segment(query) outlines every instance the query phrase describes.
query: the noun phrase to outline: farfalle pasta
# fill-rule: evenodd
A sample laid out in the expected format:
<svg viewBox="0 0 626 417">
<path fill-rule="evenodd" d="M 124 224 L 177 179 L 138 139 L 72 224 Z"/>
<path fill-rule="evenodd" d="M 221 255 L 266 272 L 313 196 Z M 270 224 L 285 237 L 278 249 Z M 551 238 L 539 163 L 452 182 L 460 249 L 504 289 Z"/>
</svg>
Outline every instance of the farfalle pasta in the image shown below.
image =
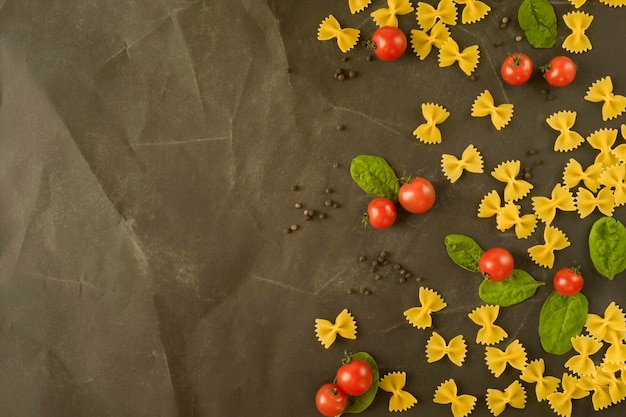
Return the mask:
<svg viewBox="0 0 626 417">
<path fill-rule="evenodd" d="M 421 306 L 411 308 L 405 311 L 404 315 L 408 322 L 420 329 L 424 329 L 432 326 L 432 313 L 440 311 L 448 305 L 439 294 L 433 290 L 425 287 L 420 287 L 418 296 Z"/>
<path fill-rule="evenodd" d="M 336 39 L 338 46 L 343 53 L 347 52 L 353 48 L 357 43 L 360 36 L 360 30 L 353 28 L 342 28 L 336 18 L 332 14 L 325 18 L 319 26 L 317 39 L 323 41 Z"/>
<path fill-rule="evenodd" d="M 562 250 L 570 246 L 570 242 L 564 232 L 553 226 L 546 226 L 543 233 L 544 243 L 539 245 L 532 246 L 528 250 L 529 255 L 534 262 L 539 265 L 546 268 L 553 268 L 555 259 L 555 255 L 554 252 L 558 250 Z"/>
<path fill-rule="evenodd" d="M 612 149 L 617 139 L 618 129 L 605 128 L 603 129 L 599 129 L 590 134 L 586 139 L 586 140 L 590 146 L 598 151 L 597 155 L 594 162 L 602 164 L 602 168 L 607 168 L 612 166 L 619 162 L 618 158 L 614 153 Z"/>
<path fill-rule="evenodd" d="M 583 6 L 586 2 L 586 0 L 569 0 L 569 1 L 574 7 L 578 9 L 579 8 Z"/>
<path fill-rule="evenodd" d="M 444 382 L 436 389 L 433 400 L 434 403 L 446 405 L 450 403 L 453 417 L 465 417 L 471 413 L 476 404 L 477 398 L 469 394 L 458 394 L 458 388 L 455 381 L 453 379 L 449 379 Z"/>
<path fill-rule="evenodd" d="M 594 383 L 607 387 L 609 395 L 613 403 L 621 402 L 626 396 L 626 384 L 623 379 L 624 376 L 620 377 L 613 371 L 600 367 L 597 368 L 593 379 Z"/>
<path fill-rule="evenodd" d="M 614 195 L 611 189 L 607 187 L 602 187 L 596 195 L 584 187 L 579 187 L 576 196 L 576 206 L 580 218 L 585 218 L 595 211 L 596 209 L 605 215 L 611 217 L 613 214 L 615 207 L 615 200 Z"/>
<path fill-rule="evenodd" d="M 390 412 L 396 412 L 405 411 L 417 404 L 418 400 L 410 393 L 404 390 L 406 383 L 406 372 L 391 372 L 382 377 L 379 383 L 379 388 L 392 394 L 390 399 L 388 408 Z"/>
<path fill-rule="evenodd" d="M 563 182 L 566 188 L 571 189 L 575 187 L 582 182 L 587 189 L 594 192 L 600 187 L 599 179 L 603 171 L 602 163 L 596 163 L 584 169 L 578 161 L 574 159 L 570 159 L 563 172 Z"/>
<path fill-rule="evenodd" d="M 485 3 L 481 1 L 477 0 L 455 0 L 456 3 L 466 5 L 463 9 L 461 17 L 461 23 L 466 24 L 474 23 L 481 20 L 485 18 L 491 9 L 491 7 Z"/>
<path fill-rule="evenodd" d="M 433 332 L 426 345 L 426 352 L 427 362 L 430 363 L 436 362 L 447 356 L 451 362 L 460 367 L 464 362 L 467 350 L 467 346 L 462 335 L 459 335 L 453 338 L 447 343 L 443 337 L 438 332 Z"/>
<path fill-rule="evenodd" d="M 501 130 L 509 123 L 513 116 L 514 108 L 513 104 L 504 103 L 496 106 L 494 100 L 493 96 L 489 90 L 484 90 L 475 100 L 472 105 L 471 114 L 474 117 L 490 117 L 492 123 L 497 130 Z"/>
<path fill-rule="evenodd" d="M 464 150 L 460 158 L 450 154 L 443 154 L 441 164 L 444 175 L 451 183 L 455 183 L 465 171 L 473 173 L 483 173 L 483 157 L 473 144 L 469 144 Z"/>
<path fill-rule="evenodd" d="M 388 6 L 387 8 L 381 8 L 371 13 L 372 18 L 378 26 L 392 26 L 397 27 L 398 25 L 397 15 L 405 15 L 415 11 L 409 0 L 387 0 Z"/>
<path fill-rule="evenodd" d="M 595 372 L 596 367 L 594 361 L 589 357 L 598 352 L 603 346 L 601 342 L 590 336 L 584 335 L 579 335 L 571 339 L 573 348 L 578 353 L 568 359 L 565 364 L 565 367 L 574 373 L 580 376 L 591 375 Z"/>
<path fill-rule="evenodd" d="M 626 362 L 626 344 L 623 337 L 618 336 L 617 332 L 612 332 L 609 337 L 609 345 L 606 351 L 603 359 L 605 364 L 617 364 L 624 365 Z"/>
<path fill-rule="evenodd" d="M 503 392 L 497 389 L 487 389 L 486 401 L 488 408 L 493 415 L 497 417 L 506 409 L 507 405 L 519 409 L 524 409 L 526 405 L 526 392 L 524 388 L 518 380 L 514 380 Z"/>
<path fill-rule="evenodd" d="M 440 0 L 436 8 L 425 2 L 418 2 L 416 14 L 417 21 L 421 29 L 427 31 L 433 27 L 438 20 L 449 26 L 453 26 L 456 25 L 457 19 L 457 11 L 455 3 L 451 0 Z"/>
<path fill-rule="evenodd" d="M 424 30 L 419 30 L 415 29 L 411 30 L 411 43 L 414 53 L 423 61 L 430 53 L 433 47 L 440 49 L 444 42 L 450 38 L 450 32 L 446 25 L 441 21 L 437 21 L 429 32 Z"/>
<path fill-rule="evenodd" d="M 614 202 L 616 207 L 626 204 L 626 164 L 622 163 L 618 164 L 604 170 L 597 181 L 602 185 L 613 190 Z"/>
<path fill-rule="evenodd" d="M 560 184 L 556 184 L 552 190 L 550 197 L 536 196 L 531 198 L 533 209 L 539 219 L 543 221 L 546 225 L 550 225 L 555 218 L 557 210 L 566 211 L 576 211 L 576 206 L 574 196 L 568 189 L 568 188 Z"/>
<path fill-rule="evenodd" d="M 353 317 L 348 311 L 347 309 L 343 309 L 337 316 L 334 323 L 328 320 L 319 318 L 315 319 L 315 324 L 316 336 L 323 346 L 327 349 L 334 343 L 337 335 L 347 339 L 356 339 L 357 328 L 355 319 Z"/>
<path fill-rule="evenodd" d="M 438 57 L 439 67 L 448 67 L 458 63 L 459 67 L 466 75 L 470 76 L 478 66 L 480 54 L 478 45 L 472 45 L 461 50 L 457 42 L 450 36 L 441 46 Z"/>
<path fill-rule="evenodd" d="M 564 24 L 572 31 L 565 39 L 562 45 L 563 48 L 569 52 L 574 53 L 580 53 L 588 51 L 592 49 L 591 41 L 585 32 L 590 26 L 593 20 L 593 16 L 587 13 L 580 11 L 573 11 L 563 15 Z"/>
<path fill-rule="evenodd" d="M 430 144 L 436 144 L 441 143 L 442 139 L 441 132 L 437 126 L 447 120 L 450 114 L 444 107 L 438 104 L 430 103 L 423 103 L 421 106 L 422 114 L 426 122 L 418 126 L 413 133 L 416 138 L 425 143 Z"/>
<path fill-rule="evenodd" d="M 599 0 L 600 2 L 601 3 L 611 7 L 621 7 L 626 6 L 626 0 Z"/>
<path fill-rule="evenodd" d="M 505 183 L 504 196 L 504 201 L 506 202 L 519 200 L 527 195 L 533 187 L 533 185 L 525 180 L 516 178 L 519 174 L 521 169 L 519 160 L 512 161 L 507 161 L 500 164 L 491 172 L 492 177 L 493 177 L 499 181 Z"/>
<path fill-rule="evenodd" d="M 603 316 L 589 313 L 585 324 L 585 328 L 590 335 L 598 340 L 609 341 L 616 337 L 622 340 L 626 335 L 626 317 L 623 311 L 615 302 L 611 302 L 605 309 Z"/>
<path fill-rule="evenodd" d="M 598 411 L 604 409 L 613 404 L 613 402 L 609 390 L 609 386 L 598 382 L 595 375 L 588 375 L 580 378 L 577 383 L 579 388 L 591 393 L 592 391 L 592 404 L 595 411 Z"/>
<path fill-rule="evenodd" d="M 500 307 L 497 305 L 483 305 L 473 310 L 468 316 L 474 323 L 480 326 L 480 328 L 477 333 L 476 340 L 476 344 L 491 345 L 495 344 L 505 339 L 508 335 L 503 328 L 495 324 L 495 322 L 498 316 Z"/>
<path fill-rule="evenodd" d="M 508 365 L 516 369 L 523 371 L 527 365 L 527 355 L 525 349 L 519 340 L 515 339 L 506 347 L 504 351 L 495 347 L 485 347 L 485 359 L 488 368 L 495 377 L 500 377 Z"/>
<path fill-rule="evenodd" d="M 348 0 L 350 10 L 353 15 L 362 11 L 368 6 L 370 5 L 372 0 Z"/>
<path fill-rule="evenodd" d="M 492 190 L 483 197 L 479 205 L 478 212 L 478 218 L 488 218 L 499 215 L 503 209 L 501 197 L 496 190 Z"/>
<path fill-rule="evenodd" d="M 553 129 L 560 133 L 555 141 L 554 148 L 555 151 L 562 152 L 570 151 L 580 146 L 586 140 L 578 133 L 571 130 L 576 120 L 577 113 L 574 111 L 560 111 L 549 116 L 546 120 L 547 124 Z"/>
<path fill-rule="evenodd" d="M 585 95 L 584 99 L 591 102 L 598 102 L 602 103 L 602 119 L 605 121 L 613 119 L 621 115 L 626 109 L 626 97 L 619 95 L 613 93 L 613 84 L 610 76 L 607 76 L 598 80 L 592 84 Z"/>
<path fill-rule="evenodd" d="M 560 379 L 553 376 L 545 376 L 545 364 L 544 359 L 537 359 L 530 362 L 522 372 L 520 376 L 520 379 L 528 383 L 535 383 L 535 392 L 538 403 L 546 400 L 548 396 L 556 391 L 560 383 Z"/>
<path fill-rule="evenodd" d="M 571 375 L 565 373 L 561 380 L 561 384 L 563 391 L 557 391 L 549 395 L 547 399 L 552 410 L 558 415 L 562 417 L 570 417 L 572 412 L 572 399 L 580 399 L 589 395 L 589 392 L 578 387 L 578 379 Z"/>
<path fill-rule="evenodd" d="M 518 239 L 526 239 L 533 233 L 537 225 L 537 218 L 535 214 L 527 214 L 521 215 L 520 210 L 520 206 L 516 205 L 513 201 L 508 201 L 502 208 L 496 217 L 496 228 L 501 231 L 504 231 L 514 227 L 516 235 Z"/>
</svg>

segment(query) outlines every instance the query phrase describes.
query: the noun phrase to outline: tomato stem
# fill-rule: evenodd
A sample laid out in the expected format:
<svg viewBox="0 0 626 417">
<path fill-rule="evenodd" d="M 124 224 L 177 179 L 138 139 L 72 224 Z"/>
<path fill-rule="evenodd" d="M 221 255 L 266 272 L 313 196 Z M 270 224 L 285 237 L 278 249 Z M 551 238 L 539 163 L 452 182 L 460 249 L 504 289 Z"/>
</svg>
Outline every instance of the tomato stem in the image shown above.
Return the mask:
<svg viewBox="0 0 626 417">
<path fill-rule="evenodd" d="M 374 51 L 376 48 L 376 43 L 371 40 L 367 40 L 366 43 L 367 48 L 372 51 Z"/>
</svg>

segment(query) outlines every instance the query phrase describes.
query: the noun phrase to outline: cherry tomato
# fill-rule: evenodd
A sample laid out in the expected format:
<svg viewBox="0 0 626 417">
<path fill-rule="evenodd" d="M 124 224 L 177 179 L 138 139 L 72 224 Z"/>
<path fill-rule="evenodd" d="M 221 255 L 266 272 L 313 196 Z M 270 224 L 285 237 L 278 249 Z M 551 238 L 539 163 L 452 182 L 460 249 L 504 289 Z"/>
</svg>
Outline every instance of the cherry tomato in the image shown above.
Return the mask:
<svg viewBox="0 0 626 417">
<path fill-rule="evenodd" d="M 527 55 L 519 52 L 508 55 L 501 64 L 501 75 L 504 81 L 510 85 L 517 86 L 524 84 L 529 80 L 533 72 L 533 62 Z"/>
<path fill-rule="evenodd" d="M 369 204 L 367 212 L 368 214 L 369 222 L 375 229 L 385 229 L 391 226 L 395 222 L 397 215 L 397 210 L 394 203 L 390 200 L 383 197 L 373 199 Z"/>
<path fill-rule="evenodd" d="M 371 368 L 367 362 L 359 359 L 354 359 L 342 365 L 338 370 L 336 374 L 336 379 L 337 383 L 348 395 L 355 396 L 361 395 L 367 392 L 370 388 L 373 380 L 373 376 Z"/>
<path fill-rule="evenodd" d="M 436 195 L 435 194 L 435 190 L 431 182 L 425 178 L 417 177 L 407 183 L 403 184 L 400 188 L 398 194 L 398 199 L 401 206 L 408 211 L 415 214 L 420 214 L 429 210 L 434 204 Z"/>
<path fill-rule="evenodd" d="M 320 387 L 316 395 L 316 405 L 319 412 L 325 416 L 330 417 L 336 416 L 343 413 L 347 406 L 348 400 L 347 394 L 336 384 L 328 383 Z"/>
<path fill-rule="evenodd" d="M 555 273 L 553 280 L 554 289 L 560 294 L 566 296 L 570 296 L 574 295 L 580 291 L 584 284 L 584 280 L 581 274 L 576 269 L 568 268 L 562 268 Z"/>
<path fill-rule="evenodd" d="M 574 80 L 577 71 L 576 64 L 569 58 L 565 56 L 555 56 L 546 66 L 542 67 L 543 75 L 550 86 L 557 87 L 564 87 L 570 84 Z"/>
<path fill-rule="evenodd" d="M 479 270 L 484 276 L 493 281 L 501 281 L 507 278 L 512 272 L 514 268 L 514 260 L 512 255 L 508 250 L 498 247 L 497 247 L 486 250 L 479 259 Z"/>
<path fill-rule="evenodd" d="M 405 52 L 407 45 L 407 39 L 404 33 L 399 28 L 391 26 L 383 26 L 376 30 L 373 35 L 371 44 L 377 57 L 385 61 L 392 61 L 401 57 Z"/>
</svg>

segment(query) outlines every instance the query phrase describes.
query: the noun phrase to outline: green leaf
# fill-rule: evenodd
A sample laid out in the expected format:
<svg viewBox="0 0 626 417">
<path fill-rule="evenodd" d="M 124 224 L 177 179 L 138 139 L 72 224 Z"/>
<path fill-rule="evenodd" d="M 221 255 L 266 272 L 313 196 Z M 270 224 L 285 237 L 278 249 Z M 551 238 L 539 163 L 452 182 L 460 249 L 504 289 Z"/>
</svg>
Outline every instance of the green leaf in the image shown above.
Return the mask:
<svg viewBox="0 0 626 417">
<path fill-rule="evenodd" d="M 580 335 L 588 315 L 588 300 L 582 293 L 578 293 L 572 296 L 563 296 L 553 291 L 545 301 L 540 314 L 539 329 L 540 340 L 543 347 L 546 352 L 559 355 L 567 352 L 572 349 L 571 338 Z"/>
<path fill-rule="evenodd" d="M 484 251 L 477 242 L 468 236 L 457 234 L 451 234 L 446 236 L 444 242 L 449 256 L 456 265 L 471 272 L 480 273 L 479 266 L 479 260 Z"/>
<path fill-rule="evenodd" d="M 370 389 L 365 393 L 356 397 L 349 397 L 349 401 L 348 405 L 344 411 L 344 413 L 360 413 L 369 407 L 375 398 L 378 388 L 380 378 L 378 365 L 372 356 L 365 352 L 358 352 L 350 355 L 350 359 L 359 359 L 368 363 L 372 370 L 373 377 Z"/>
<path fill-rule="evenodd" d="M 535 280 L 530 274 L 525 271 L 518 269 L 514 269 L 510 276 L 504 280 L 497 282 L 487 279 L 483 280 L 479 287 L 479 297 L 485 302 L 489 304 L 495 304 L 504 307 L 515 305 L 533 296 L 539 287 L 546 284 L 544 282 Z"/>
<path fill-rule="evenodd" d="M 384 197 L 397 202 L 397 197 L 400 186 L 398 179 L 395 173 L 384 158 L 378 156 L 366 155 L 359 155 L 352 160 L 350 168 L 350 174 L 359 187 L 368 194 L 377 197 Z"/>
<path fill-rule="evenodd" d="M 536 48 L 552 48 L 556 41 L 558 33 L 557 30 L 557 17 L 554 9 L 548 0 L 523 0 L 518 10 L 518 18 L 520 26 L 524 32 L 529 43 Z"/>
<path fill-rule="evenodd" d="M 626 270 L 626 227 L 619 221 L 610 217 L 602 217 L 593 224 L 589 236 L 589 247 L 591 260 L 596 270 L 602 275 L 611 280 L 618 274 Z"/>
</svg>

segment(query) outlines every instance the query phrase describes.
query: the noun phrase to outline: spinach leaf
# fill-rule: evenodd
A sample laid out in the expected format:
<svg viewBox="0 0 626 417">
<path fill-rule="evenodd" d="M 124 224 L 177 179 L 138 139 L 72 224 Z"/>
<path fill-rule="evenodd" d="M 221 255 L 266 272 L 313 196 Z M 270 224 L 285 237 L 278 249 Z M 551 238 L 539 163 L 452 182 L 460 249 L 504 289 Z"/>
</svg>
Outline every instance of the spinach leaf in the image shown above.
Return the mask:
<svg viewBox="0 0 626 417">
<path fill-rule="evenodd" d="M 451 234 L 445 237 L 444 242 L 449 256 L 456 265 L 471 272 L 480 273 L 479 266 L 479 260 L 484 251 L 477 242 L 468 236 L 457 234 Z"/>
<path fill-rule="evenodd" d="M 368 155 L 359 155 L 352 160 L 350 168 L 350 173 L 353 179 L 366 193 L 376 197 L 384 197 L 397 202 L 397 197 L 400 186 L 398 179 L 395 173 L 384 158 L 378 156 Z"/>
<path fill-rule="evenodd" d="M 626 227 L 619 221 L 610 217 L 602 217 L 593 224 L 589 236 L 589 247 L 591 260 L 596 270 L 602 275 L 611 280 L 618 274 L 622 272 L 626 269 Z"/>
<path fill-rule="evenodd" d="M 378 366 L 372 356 L 365 352 L 358 352 L 350 355 L 351 359 L 359 359 L 368 363 L 372 370 L 372 384 L 369 390 L 360 396 L 349 397 L 349 403 L 343 413 L 360 413 L 369 407 L 375 398 L 378 388 L 380 378 Z"/>
<path fill-rule="evenodd" d="M 489 304 L 495 304 L 502 307 L 506 307 L 517 304 L 533 296 L 539 287 L 545 285 L 544 282 L 535 280 L 530 274 L 525 271 L 518 269 L 514 269 L 510 276 L 503 281 L 495 282 L 489 279 L 484 279 L 479 288 L 479 297 L 485 302 Z"/>
<path fill-rule="evenodd" d="M 518 18 L 520 26 L 524 32 L 529 43 L 536 48 L 552 48 L 556 42 L 557 36 L 557 18 L 553 7 L 548 0 L 523 0 L 518 10 Z"/>
<path fill-rule="evenodd" d="M 572 296 L 563 296 L 553 291 L 545 301 L 540 314 L 539 329 L 540 340 L 543 347 L 546 352 L 559 355 L 568 352 L 572 347 L 571 338 L 580 334 L 585 323 L 588 313 L 588 300 L 582 293 L 578 293 Z"/>
</svg>

